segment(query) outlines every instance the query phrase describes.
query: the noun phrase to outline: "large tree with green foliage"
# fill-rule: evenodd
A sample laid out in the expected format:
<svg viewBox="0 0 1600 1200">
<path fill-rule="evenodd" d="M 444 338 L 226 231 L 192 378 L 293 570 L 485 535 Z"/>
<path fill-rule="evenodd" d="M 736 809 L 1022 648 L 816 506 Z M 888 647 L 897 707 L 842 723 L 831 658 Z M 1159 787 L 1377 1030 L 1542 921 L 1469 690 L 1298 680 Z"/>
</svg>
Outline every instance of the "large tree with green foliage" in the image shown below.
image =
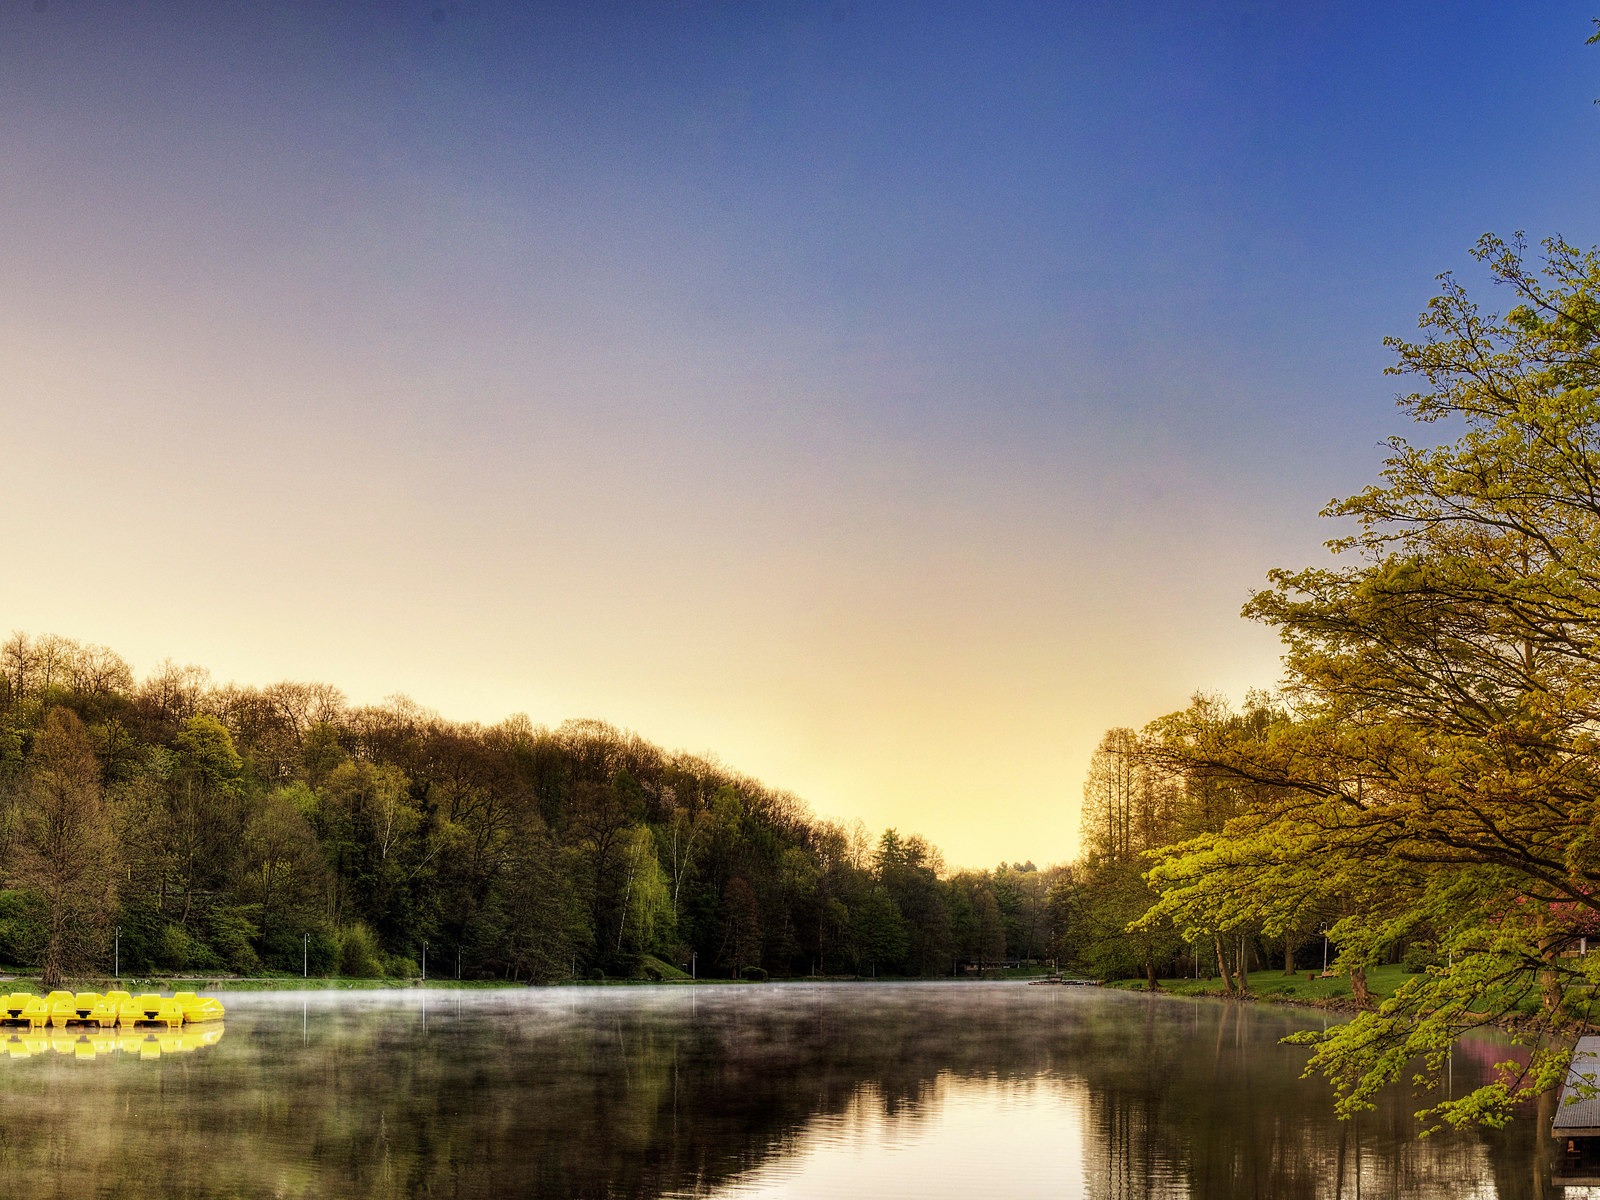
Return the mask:
<svg viewBox="0 0 1600 1200">
<path fill-rule="evenodd" d="M 1567 957 L 1600 909 L 1600 321 L 1600 257 L 1552 239 L 1532 265 L 1522 242 L 1485 237 L 1473 253 L 1513 302 L 1500 314 L 1484 311 L 1451 276 L 1421 318 L 1419 340 L 1390 339 L 1399 360 L 1392 370 L 1419 382 L 1400 404 L 1416 421 L 1447 433 L 1437 446 L 1395 438 L 1380 482 L 1326 510 L 1353 530 L 1331 544 L 1342 564 L 1275 573 L 1245 612 L 1278 628 L 1286 646 L 1283 721 L 1210 744 L 1192 724 L 1168 723 L 1164 748 L 1195 772 L 1219 772 L 1253 787 L 1244 809 L 1219 832 L 1177 844 L 1153 873 L 1166 913 L 1183 922 L 1260 920 L 1285 927 L 1326 911 L 1352 968 L 1407 941 L 1432 944 L 1441 963 L 1376 1008 L 1321 1038 L 1312 1064 L 1333 1079 L 1349 1112 L 1420 1058 L 1426 1076 L 1461 1031 L 1532 1006 L 1542 1022 L 1527 1035 L 1541 1044 L 1529 1068 L 1434 1109 L 1443 1120 L 1500 1122 L 1517 1096 L 1553 1085 L 1565 1055 L 1545 1036 L 1563 1020 L 1572 986 L 1591 984 L 1590 959 Z"/>
<path fill-rule="evenodd" d="M 1175 779 L 1142 751 L 1139 737 L 1128 728 L 1107 731 L 1091 758 L 1080 821 L 1080 839 L 1085 852 L 1076 881 L 1082 893 L 1074 909 L 1071 961 L 1094 974 L 1110 978 L 1141 974 L 1152 991 L 1161 967 L 1169 963 L 1178 949 L 1170 922 L 1160 915 L 1144 919 L 1155 899 L 1144 878 L 1145 855 L 1172 840 L 1176 830 Z"/>
<path fill-rule="evenodd" d="M 67 973 L 83 968 L 100 950 L 116 902 L 116 847 L 104 803 L 98 765 L 88 734 L 75 713 L 58 706 L 50 710 L 29 755 L 16 867 L 17 879 L 41 899 L 45 931 L 40 980 L 46 988 L 58 987 Z"/>
</svg>

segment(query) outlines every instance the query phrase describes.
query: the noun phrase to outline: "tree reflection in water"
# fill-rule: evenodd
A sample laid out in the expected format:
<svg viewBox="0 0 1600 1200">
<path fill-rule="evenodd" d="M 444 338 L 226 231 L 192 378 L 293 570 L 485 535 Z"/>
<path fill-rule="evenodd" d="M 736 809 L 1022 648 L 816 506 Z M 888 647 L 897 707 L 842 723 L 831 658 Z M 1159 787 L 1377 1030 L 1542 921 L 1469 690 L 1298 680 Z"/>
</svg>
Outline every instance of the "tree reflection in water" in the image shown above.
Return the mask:
<svg viewBox="0 0 1600 1200">
<path fill-rule="evenodd" d="M 6 1062 L 0 1114 L 6 1175 L 22 1190 L 68 1195 L 582 1197 L 917 1195 L 1309 1200 L 1352 1197 L 1548 1197 L 1536 1113 L 1500 1132 L 1415 1138 L 1415 1098 L 1398 1092 L 1356 1123 L 1336 1123 L 1323 1085 L 1298 1078 L 1305 1051 L 1277 1044 L 1284 1032 L 1321 1020 L 1319 1014 L 1072 989 L 968 984 L 788 985 L 230 997 L 228 1037 L 204 1053 L 141 1063 L 127 1055 L 87 1064 L 52 1055 Z M 1471 1085 L 1483 1063 L 1457 1059 L 1456 1085 Z"/>
</svg>

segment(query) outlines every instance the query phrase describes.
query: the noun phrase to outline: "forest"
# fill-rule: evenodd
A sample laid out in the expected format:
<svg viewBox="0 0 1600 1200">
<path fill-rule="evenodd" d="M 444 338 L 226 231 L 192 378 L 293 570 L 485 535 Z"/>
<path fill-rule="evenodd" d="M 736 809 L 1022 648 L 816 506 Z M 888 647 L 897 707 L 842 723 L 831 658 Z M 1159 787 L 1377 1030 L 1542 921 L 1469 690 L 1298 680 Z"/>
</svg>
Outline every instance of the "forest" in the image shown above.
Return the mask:
<svg viewBox="0 0 1600 1200">
<path fill-rule="evenodd" d="M 260 688 L 214 684 L 203 668 L 165 662 L 141 680 L 113 650 L 56 636 L 15 633 L 0 648 L 0 963 L 39 969 L 47 984 L 76 973 L 214 972 L 417 977 L 426 954 L 430 976 L 523 981 L 651 977 L 952 976 L 1050 956 L 1060 940 L 1051 890 L 1064 873 L 1005 863 L 992 871 L 950 871 L 924 838 L 890 829 L 877 836 L 816 819 L 801 801 L 702 757 L 668 752 L 599 721 L 569 721 L 552 731 L 515 716 L 491 727 L 450 721 L 404 698 L 357 707 L 330 685 L 286 682 Z"/>
</svg>

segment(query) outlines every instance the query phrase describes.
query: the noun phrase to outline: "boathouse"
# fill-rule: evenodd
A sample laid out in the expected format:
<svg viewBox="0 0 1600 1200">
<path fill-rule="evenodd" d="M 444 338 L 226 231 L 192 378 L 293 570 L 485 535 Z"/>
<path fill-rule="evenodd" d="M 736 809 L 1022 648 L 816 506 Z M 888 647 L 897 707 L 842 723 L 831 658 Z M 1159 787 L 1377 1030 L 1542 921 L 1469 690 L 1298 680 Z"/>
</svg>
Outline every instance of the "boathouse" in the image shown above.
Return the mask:
<svg viewBox="0 0 1600 1200">
<path fill-rule="evenodd" d="M 1600 1037 L 1588 1036 L 1578 1040 L 1552 1123 L 1552 1135 L 1557 1141 L 1555 1181 L 1566 1184 L 1600 1185 Z"/>
</svg>

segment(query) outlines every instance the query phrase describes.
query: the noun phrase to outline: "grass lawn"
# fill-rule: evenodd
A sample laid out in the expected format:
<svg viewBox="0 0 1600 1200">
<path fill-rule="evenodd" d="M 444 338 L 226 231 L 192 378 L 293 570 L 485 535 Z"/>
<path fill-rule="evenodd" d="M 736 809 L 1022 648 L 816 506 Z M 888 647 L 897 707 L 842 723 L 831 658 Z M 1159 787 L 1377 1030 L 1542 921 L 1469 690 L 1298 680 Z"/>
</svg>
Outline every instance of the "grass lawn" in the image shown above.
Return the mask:
<svg viewBox="0 0 1600 1200">
<path fill-rule="evenodd" d="M 197 993 L 330 990 L 395 990 L 421 987 L 471 990 L 530 986 L 526 981 L 460 980 L 430 976 L 425 984 L 417 977 L 359 978 L 333 977 L 305 977 L 297 975 L 237 976 L 222 973 L 142 976 L 127 973 L 118 978 L 103 976 L 73 976 L 62 985 L 66 990 L 103 992 L 121 989 L 135 994 L 192 991 Z M 607 987 L 645 984 L 724 985 L 744 982 L 714 976 L 696 978 L 659 958 L 644 956 L 634 977 L 558 980 L 556 984 Z M 0 995 L 15 993 L 44 994 L 35 968 L 0 967 Z M 962 977 L 965 981 L 990 982 L 1005 980 L 1025 981 L 1049 975 L 1050 967 L 1031 964 L 1019 967 L 991 969 Z M 868 982 L 864 977 L 836 976 L 825 979 L 773 977 L 773 982 Z M 883 983 L 906 982 L 902 978 L 883 976 Z"/>
<path fill-rule="evenodd" d="M 1264 970 L 1250 973 L 1247 982 L 1250 995 L 1265 1000 L 1277 999 L 1313 1003 L 1352 999 L 1352 993 L 1347 975 L 1321 979 L 1319 971 L 1310 980 L 1304 971 L 1288 977 L 1279 970 Z M 1398 964 L 1370 967 L 1367 974 L 1369 988 L 1375 998 L 1381 999 L 1391 995 L 1408 976 Z M 1159 981 L 1162 992 L 1178 995 L 1225 995 L 1220 979 L 1163 979 Z M 1146 986 L 1143 978 L 1108 982 L 1107 986 L 1140 991 Z"/>
</svg>

